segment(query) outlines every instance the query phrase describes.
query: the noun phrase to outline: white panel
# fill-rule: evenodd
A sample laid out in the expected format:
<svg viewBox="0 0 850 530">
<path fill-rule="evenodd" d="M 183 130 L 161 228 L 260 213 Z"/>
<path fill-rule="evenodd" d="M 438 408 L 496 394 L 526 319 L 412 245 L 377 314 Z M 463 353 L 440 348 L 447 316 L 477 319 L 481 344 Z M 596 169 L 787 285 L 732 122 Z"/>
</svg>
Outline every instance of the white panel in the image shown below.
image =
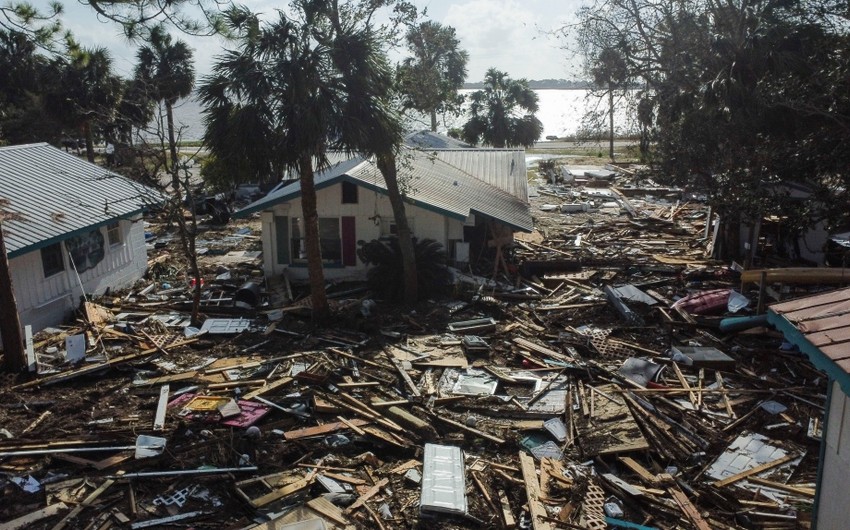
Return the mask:
<svg viewBox="0 0 850 530">
<path fill-rule="evenodd" d="M 424 450 L 422 487 L 420 503 L 420 510 L 424 512 L 440 512 L 454 514 L 465 514 L 467 510 L 467 501 L 465 491 L 465 471 L 462 450 L 458 447 L 430 444 L 426 444 Z"/>
<path fill-rule="evenodd" d="M 829 529 L 839 529 L 850 528 L 850 513 L 846 509 L 846 484 L 847 478 L 850 474 L 850 435 L 848 431 L 850 427 L 850 407 L 848 407 L 848 397 L 841 389 L 837 382 L 833 382 L 827 429 L 826 445 L 818 485 L 818 528 Z"/>
</svg>

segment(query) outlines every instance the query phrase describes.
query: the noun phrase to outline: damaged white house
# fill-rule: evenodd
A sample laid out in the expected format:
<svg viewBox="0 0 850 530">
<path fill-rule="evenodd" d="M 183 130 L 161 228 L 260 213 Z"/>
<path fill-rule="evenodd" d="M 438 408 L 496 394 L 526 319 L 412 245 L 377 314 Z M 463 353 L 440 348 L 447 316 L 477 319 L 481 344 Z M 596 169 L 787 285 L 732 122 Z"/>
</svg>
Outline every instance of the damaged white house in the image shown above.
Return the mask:
<svg viewBox="0 0 850 530">
<path fill-rule="evenodd" d="M 83 294 L 102 294 L 109 289 L 128 287 L 143 276 L 147 263 L 142 213 L 147 207 L 163 202 L 159 192 L 44 143 L 0 148 L 0 210 L 12 282 L 22 326 L 31 325 L 34 332 L 63 322 L 78 305 Z"/>
<path fill-rule="evenodd" d="M 514 232 L 530 232 L 533 227 L 528 201 L 528 189 L 524 151 L 515 149 L 427 148 L 405 147 L 397 160 L 399 180 L 405 192 L 408 221 L 414 236 L 420 239 L 432 239 L 443 245 L 450 260 L 461 265 L 475 260 L 483 249 L 510 243 Z M 358 243 L 395 235 L 395 223 L 384 180 L 374 160 L 356 157 L 340 161 L 315 175 L 322 255 L 326 277 L 330 279 L 363 278 L 368 267 L 357 256 Z M 293 182 L 279 187 L 234 215 L 243 218 L 257 211 L 261 214 L 265 274 L 270 277 L 286 273 L 291 280 L 302 280 L 308 277 L 299 182 Z"/>
</svg>

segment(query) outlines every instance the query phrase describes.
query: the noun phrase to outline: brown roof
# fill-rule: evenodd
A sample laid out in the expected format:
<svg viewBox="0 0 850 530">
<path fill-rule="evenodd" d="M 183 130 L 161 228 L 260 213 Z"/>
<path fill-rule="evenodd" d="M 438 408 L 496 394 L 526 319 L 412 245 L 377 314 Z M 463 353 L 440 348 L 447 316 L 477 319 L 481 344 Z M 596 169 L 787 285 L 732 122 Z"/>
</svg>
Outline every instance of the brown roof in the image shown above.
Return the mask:
<svg viewBox="0 0 850 530">
<path fill-rule="evenodd" d="M 850 374 L 850 287 L 807 297 L 779 303 L 770 306 L 771 311 L 783 317 L 796 328 L 809 342 Z"/>
</svg>

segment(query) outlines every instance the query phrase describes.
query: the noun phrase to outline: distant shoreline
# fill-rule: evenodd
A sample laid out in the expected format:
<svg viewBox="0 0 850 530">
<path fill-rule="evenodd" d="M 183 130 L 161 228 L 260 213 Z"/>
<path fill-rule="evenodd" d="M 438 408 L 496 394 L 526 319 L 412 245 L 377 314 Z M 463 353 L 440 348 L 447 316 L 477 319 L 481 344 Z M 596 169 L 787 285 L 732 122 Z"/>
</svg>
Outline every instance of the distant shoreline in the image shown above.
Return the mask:
<svg viewBox="0 0 850 530">
<path fill-rule="evenodd" d="M 529 88 L 536 90 L 588 90 L 593 88 L 593 84 L 588 81 L 573 81 L 562 79 L 547 79 L 543 80 L 527 80 Z M 464 84 L 463 89 L 472 90 L 476 90 L 484 88 L 484 82 L 477 82 L 471 83 L 469 82 Z"/>
</svg>

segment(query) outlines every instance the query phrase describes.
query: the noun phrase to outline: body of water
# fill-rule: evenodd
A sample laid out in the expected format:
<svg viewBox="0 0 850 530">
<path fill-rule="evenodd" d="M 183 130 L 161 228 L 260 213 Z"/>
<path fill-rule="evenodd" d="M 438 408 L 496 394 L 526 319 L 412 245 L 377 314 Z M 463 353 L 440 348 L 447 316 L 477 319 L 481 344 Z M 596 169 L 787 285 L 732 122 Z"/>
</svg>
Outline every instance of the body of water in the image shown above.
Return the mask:
<svg viewBox="0 0 850 530">
<path fill-rule="evenodd" d="M 607 119 L 604 115 L 607 110 L 607 98 L 601 99 L 585 90 L 535 90 L 539 98 L 539 110 L 536 115 L 543 125 L 542 139 L 548 136 L 567 137 L 591 130 L 603 130 L 603 135 L 607 134 Z M 179 127 L 181 140 L 200 140 L 203 134 L 202 107 L 198 102 L 191 98 L 178 103 L 174 110 L 175 125 Z M 633 133 L 636 129 L 633 118 L 625 109 L 621 108 L 615 112 L 615 128 L 618 134 Z M 438 131 L 445 133 L 448 129 L 462 126 L 469 116 L 464 115 L 456 117 L 449 116 L 439 119 Z M 430 128 L 430 120 L 424 116 L 410 115 L 407 120 L 407 127 L 411 132 Z M 462 90 L 461 94 L 469 94 L 474 90 Z"/>
</svg>

